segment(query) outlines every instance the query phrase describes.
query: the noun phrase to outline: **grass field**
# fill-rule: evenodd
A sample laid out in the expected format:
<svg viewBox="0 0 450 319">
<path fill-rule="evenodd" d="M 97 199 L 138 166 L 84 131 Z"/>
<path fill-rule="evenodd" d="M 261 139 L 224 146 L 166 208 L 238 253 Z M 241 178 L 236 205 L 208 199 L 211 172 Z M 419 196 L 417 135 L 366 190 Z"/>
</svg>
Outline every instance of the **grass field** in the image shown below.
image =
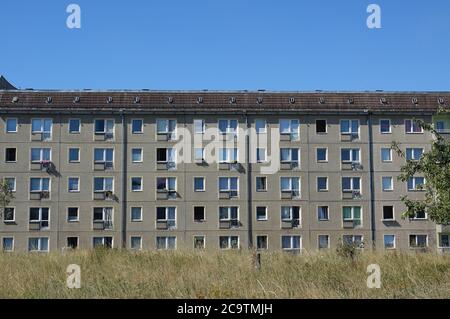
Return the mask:
<svg viewBox="0 0 450 319">
<path fill-rule="evenodd" d="M 255 270 L 252 254 L 248 252 L 150 252 L 136 253 L 114 250 L 99 250 L 43 255 L 0 254 L 0 298 L 450 298 L 450 258 L 428 253 L 412 254 L 389 253 L 385 254 L 366 253 L 358 255 L 354 260 L 340 256 L 335 253 L 291 255 L 286 253 L 262 253 L 262 266 L 260 270 Z M 81 268 L 81 289 L 67 289 L 66 284 L 66 269 L 69 264 L 78 264 Z M 382 285 L 381 289 L 368 289 L 366 283 L 368 275 L 365 268 L 372 263 L 380 264 Z"/>
</svg>

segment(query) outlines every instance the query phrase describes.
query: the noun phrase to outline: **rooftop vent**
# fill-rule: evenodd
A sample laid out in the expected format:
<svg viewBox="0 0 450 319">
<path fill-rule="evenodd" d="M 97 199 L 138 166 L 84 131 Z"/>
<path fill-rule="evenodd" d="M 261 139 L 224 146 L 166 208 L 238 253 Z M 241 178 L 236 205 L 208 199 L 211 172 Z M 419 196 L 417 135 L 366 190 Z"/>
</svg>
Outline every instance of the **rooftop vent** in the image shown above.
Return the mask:
<svg viewBox="0 0 450 319">
<path fill-rule="evenodd" d="M 296 98 L 293 97 L 289 98 L 289 102 L 290 104 L 294 104 L 295 103 L 295 99 Z"/>
<path fill-rule="evenodd" d="M 19 100 L 20 99 L 16 96 L 15 95 L 12 99 L 12 103 L 17 103 Z"/>
<path fill-rule="evenodd" d="M 198 104 L 202 104 L 204 100 L 203 101 L 203 97 L 197 97 L 197 102 Z"/>
<path fill-rule="evenodd" d="M 46 98 L 46 103 L 48 104 L 52 103 L 52 97 L 50 96 Z"/>
<path fill-rule="evenodd" d="M 113 102 L 113 97 L 109 96 L 107 99 L 107 103 L 109 104 Z"/>
<path fill-rule="evenodd" d="M 348 104 L 354 104 L 354 98 L 353 97 L 349 97 L 347 100 Z"/>
<path fill-rule="evenodd" d="M 385 97 L 381 97 L 383 98 L 380 98 L 380 103 L 383 104 L 387 104 L 388 103 L 386 98 Z"/>
<path fill-rule="evenodd" d="M 79 103 L 80 102 L 80 98 L 81 97 L 78 96 L 74 97 L 73 102 L 74 103 Z"/>
<path fill-rule="evenodd" d="M 416 105 L 418 104 L 418 98 L 417 97 L 413 97 L 412 99 L 412 103 Z"/>
<path fill-rule="evenodd" d="M 438 99 L 438 103 L 441 105 L 442 105 L 446 102 L 445 101 L 443 97 L 439 97 Z"/>
<path fill-rule="evenodd" d="M 134 96 L 134 102 L 135 104 L 139 104 L 141 102 L 140 97 L 136 96 L 135 98 Z"/>
<path fill-rule="evenodd" d="M 171 104 L 174 102 L 174 101 L 173 97 L 168 97 L 167 100 L 168 103 Z"/>
<path fill-rule="evenodd" d="M 325 102 L 325 98 L 324 97 L 320 97 L 319 99 L 319 103 L 322 104 L 326 103 Z"/>
<path fill-rule="evenodd" d="M 236 98 L 234 97 L 230 97 L 229 100 L 230 104 L 235 104 L 236 102 Z"/>
<path fill-rule="evenodd" d="M 257 104 L 262 104 L 263 102 L 263 98 L 261 97 L 257 97 Z"/>
</svg>

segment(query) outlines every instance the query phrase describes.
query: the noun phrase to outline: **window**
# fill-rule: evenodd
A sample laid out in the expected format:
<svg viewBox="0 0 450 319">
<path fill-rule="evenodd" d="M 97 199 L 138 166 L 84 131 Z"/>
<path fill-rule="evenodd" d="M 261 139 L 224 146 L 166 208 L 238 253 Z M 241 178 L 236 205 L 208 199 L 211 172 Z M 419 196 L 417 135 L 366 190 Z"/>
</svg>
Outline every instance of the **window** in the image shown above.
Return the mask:
<svg viewBox="0 0 450 319">
<path fill-rule="evenodd" d="M 79 221 L 79 208 L 77 207 L 68 207 L 67 212 L 67 221 L 70 222 L 75 222 Z"/>
<path fill-rule="evenodd" d="M 52 131 L 52 120 L 50 119 L 32 119 L 32 134 L 42 134 L 42 140 L 49 140 L 51 139 Z"/>
<path fill-rule="evenodd" d="M 342 177 L 342 191 L 345 192 L 351 192 L 353 191 L 358 192 L 360 191 L 361 179 L 360 177 Z"/>
<path fill-rule="evenodd" d="M 325 120 L 316 120 L 316 133 L 321 134 L 327 133 L 327 121 Z"/>
<path fill-rule="evenodd" d="M 2 238 L 2 250 L 5 252 L 12 252 L 14 249 L 14 238 L 12 237 L 6 237 Z"/>
<path fill-rule="evenodd" d="M 410 134 L 424 133 L 422 128 L 416 121 L 412 120 L 405 120 L 405 133 Z"/>
<path fill-rule="evenodd" d="M 29 213 L 29 222 L 32 223 L 40 223 L 41 227 L 41 229 L 48 229 L 50 225 L 49 224 L 49 208 L 45 208 L 39 207 L 41 208 L 30 208 Z"/>
<path fill-rule="evenodd" d="M 229 221 L 231 222 L 231 226 L 235 226 L 233 227 L 239 226 L 239 211 L 238 207 L 219 207 L 219 220 L 222 221 Z"/>
<path fill-rule="evenodd" d="M 256 151 L 257 158 L 257 162 L 260 163 L 266 162 L 266 149 L 264 148 L 257 148 Z"/>
<path fill-rule="evenodd" d="M 95 248 L 102 247 L 107 248 L 109 249 L 113 247 L 113 237 L 93 237 L 93 247 Z"/>
<path fill-rule="evenodd" d="M 327 162 L 328 160 L 328 149 L 326 148 L 317 148 L 316 151 L 317 162 Z"/>
<path fill-rule="evenodd" d="M 15 208 L 13 207 L 5 207 L 3 210 L 3 221 L 6 223 L 11 223 L 15 221 Z"/>
<path fill-rule="evenodd" d="M 80 187 L 79 178 L 77 177 L 69 177 L 68 180 L 68 192 L 78 192 L 80 191 Z"/>
<path fill-rule="evenodd" d="M 340 122 L 341 130 L 341 134 L 346 135 L 351 135 L 355 137 L 358 137 L 359 135 L 359 121 L 357 120 L 341 120 Z"/>
<path fill-rule="evenodd" d="M 237 236 L 220 236 L 219 239 L 219 245 L 220 249 L 238 249 L 239 247 L 239 237 Z"/>
<path fill-rule="evenodd" d="M 205 160 L 204 155 L 204 148 L 194 148 L 194 160 L 197 162 L 203 162 Z"/>
<path fill-rule="evenodd" d="M 143 155 L 142 157 L 143 150 L 140 148 L 133 148 L 132 151 L 132 162 L 135 163 L 141 163 L 143 160 Z"/>
<path fill-rule="evenodd" d="M 265 177 L 256 177 L 256 191 L 259 192 L 263 192 L 267 191 L 267 178 Z"/>
<path fill-rule="evenodd" d="M 329 247 L 329 235 L 318 235 L 318 248 L 321 249 L 328 249 Z"/>
<path fill-rule="evenodd" d="M 114 178 L 110 177 L 95 177 L 94 180 L 94 192 L 100 192 L 111 191 L 111 193 L 114 189 Z"/>
<path fill-rule="evenodd" d="M 282 236 L 281 243 L 282 241 L 282 249 L 285 250 L 291 250 L 297 251 L 301 250 L 301 237 L 299 236 Z"/>
<path fill-rule="evenodd" d="M 289 163 L 299 165 L 299 160 L 300 156 L 299 153 L 300 153 L 298 148 L 281 148 L 280 151 L 281 156 L 280 156 L 282 164 L 283 163 Z"/>
<path fill-rule="evenodd" d="M 263 206 L 258 206 L 260 207 L 256 207 L 256 219 L 259 221 L 267 221 L 267 207 Z"/>
<path fill-rule="evenodd" d="M 392 162 L 392 149 L 388 148 L 381 148 L 381 161 L 384 162 Z"/>
<path fill-rule="evenodd" d="M 219 134 L 223 134 L 222 135 L 226 134 L 235 135 L 236 137 L 237 133 L 238 121 L 236 120 L 229 120 L 221 119 L 223 120 L 219 120 L 218 124 L 219 130 Z"/>
<path fill-rule="evenodd" d="M 255 121 L 255 125 L 256 133 L 259 134 L 263 134 L 267 132 L 266 125 L 267 127 L 266 120 L 260 119 L 256 119 Z"/>
<path fill-rule="evenodd" d="M 17 125 L 18 127 L 17 119 L 13 118 L 10 118 L 6 119 L 6 133 L 17 133 Z"/>
<path fill-rule="evenodd" d="M 425 210 L 422 210 L 418 211 L 414 217 L 414 219 L 423 220 L 427 219 L 427 214 Z"/>
<path fill-rule="evenodd" d="M 156 238 L 156 248 L 159 250 L 169 250 L 176 249 L 176 237 L 172 236 L 168 237 L 164 236 L 165 237 L 159 236 L 157 237 Z"/>
<path fill-rule="evenodd" d="M 300 124 L 299 120 L 280 119 L 280 134 L 283 135 L 290 135 L 291 140 L 299 140 L 300 134 Z"/>
<path fill-rule="evenodd" d="M 175 229 L 176 227 L 176 207 L 157 207 L 156 212 L 156 219 L 158 223 L 158 221 L 167 222 L 167 227 L 170 229 Z"/>
<path fill-rule="evenodd" d="M 75 163 L 80 162 L 80 149 L 78 148 L 69 148 L 69 162 L 71 163 Z"/>
<path fill-rule="evenodd" d="M 194 133 L 197 134 L 204 134 L 205 132 L 205 126 L 206 128 L 205 121 L 202 119 L 194 119 Z"/>
<path fill-rule="evenodd" d="M 219 163 L 236 163 L 238 160 L 238 149 L 236 148 L 219 148 Z"/>
<path fill-rule="evenodd" d="M 420 160 L 421 157 L 423 153 L 423 149 L 421 148 L 407 148 L 406 151 L 406 159 L 409 160 L 416 161 Z"/>
<path fill-rule="evenodd" d="M 157 180 L 157 191 L 175 192 L 176 190 L 176 178 L 174 177 L 158 177 Z"/>
<path fill-rule="evenodd" d="M 114 133 L 114 120 L 110 119 L 106 120 L 107 119 L 96 119 L 95 122 L 94 127 L 95 125 L 95 134 L 101 135 L 108 134 L 113 135 Z"/>
<path fill-rule="evenodd" d="M 260 235 L 256 236 L 256 249 L 259 250 L 264 250 L 268 249 L 268 236 L 264 235 Z"/>
<path fill-rule="evenodd" d="M 329 220 L 329 207 L 327 206 L 318 206 L 318 220 L 321 221 L 325 221 Z"/>
<path fill-rule="evenodd" d="M 300 207 L 296 206 L 282 206 L 281 209 L 281 221 L 284 222 L 291 222 L 293 223 L 293 227 L 300 227 Z"/>
<path fill-rule="evenodd" d="M 204 249 L 205 247 L 205 236 L 194 236 L 193 240 L 194 242 L 194 248 L 197 249 Z"/>
<path fill-rule="evenodd" d="M 69 133 L 72 134 L 76 134 L 80 133 L 80 119 L 69 119 Z"/>
<path fill-rule="evenodd" d="M 197 192 L 204 192 L 205 190 L 205 178 L 203 177 L 194 177 L 194 191 Z"/>
<path fill-rule="evenodd" d="M 104 225 L 106 230 L 112 230 L 113 226 L 113 208 L 111 207 L 94 207 L 93 210 L 93 222 L 103 222 Z"/>
<path fill-rule="evenodd" d="M 410 235 L 409 238 L 410 247 L 413 248 L 422 248 L 427 247 L 427 242 L 428 240 L 427 235 Z"/>
<path fill-rule="evenodd" d="M 353 225 L 356 226 L 361 226 L 362 224 L 362 220 L 361 207 L 357 206 L 349 207 L 344 205 L 343 210 L 343 220 L 344 222 L 349 221 L 353 221 Z"/>
<path fill-rule="evenodd" d="M 130 239 L 130 248 L 133 250 L 141 250 L 142 248 L 142 237 L 138 236 L 131 236 Z"/>
<path fill-rule="evenodd" d="M 30 192 L 44 192 L 44 191 L 48 192 L 50 188 L 50 178 L 30 178 Z"/>
<path fill-rule="evenodd" d="M 387 134 L 391 133 L 391 127 L 390 120 L 380 120 L 380 124 L 379 122 L 380 128 L 380 133 L 383 134 Z"/>
<path fill-rule="evenodd" d="M 382 176 L 382 189 L 384 192 L 389 191 L 393 191 L 393 179 L 392 177 L 388 177 L 384 176 L 383 178 Z"/>
<path fill-rule="evenodd" d="M 328 177 L 317 177 L 317 191 L 319 192 L 323 192 L 328 191 Z"/>
<path fill-rule="evenodd" d="M 131 207 L 131 221 L 136 222 L 138 221 L 142 221 L 142 207 Z"/>
<path fill-rule="evenodd" d="M 392 206 L 383 206 L 383 220 L 386 221 L 391 221 L 395 219 L 394 216 L 394 207 Z"/>
<path fill-rule="evenodd" d="M 142 191 L 142 177 L 131 177 L 131 190 L 134 192 L 138 192 Z"/>
<path fill-rule="evenodd" d="M 440 133 L 444 133 L 446 132 L 445 127 L 445 122 L 441 121 L 437 121 L 435 125 L 435 127 L 436 131 Z"/>
<path fill-rule="evenodd" d="M 175 149 L 169 148 L 158 148 L 157 151 L 157 162 L 162 163 L 175 163 L 175 155 L 176 157 Z"/>
<path fill-rule="evenodd" d="M 142 134 L 143 132 L 143 120 L 141 119 L 133 119 L 132 122 L 132 134 Z"/>
<path fill-rule="evenodd" d="M 5 161 L 8 163 L 12 163 L 17 161 L 17 152 L 16 148 L 6 148 L 5 153 Z"/>
<path fill-rule="evenodd" d="M 395 249 L 396 244 L 395 241 L 395 235 L 384 235 L 384 248 L 387 249 Z"/>
<path fill-rule="evenodd" d="M 103 163 L 108 164 L 109 168 L 113 166 L 114 156 L 114 149 L 110 148 L 95 148 L 94 151 L 94 162 L 97 163 Z"/>
<path fill-rule="evenodd" d="M 224 193 L 229 193 L 231 198 L 232 197 L 237 197 L 238 195 L 238 189 L 239 179 L 236 177 L 219 177 L 219 192 Z"/>
<path fill-rule="evenodd" d="M 48 238 L 44 238 L 40 237 L 42 238 L 29 238 L 28 245 L 28 251 L 31 252 L 48 252 L 49 250 L 49 240 Z"/>
<path fill-rule="evenodd" d="M 343 243 L 346 245 L 354 246 L 363 248 L 363 236 L 361 235 L 343 235 Z"/>
<path fill-rule="evenodd" d="M 31 162 L 34 163 L 38 163 L 47 162 L 51 160 L 51 149 L 49 148 L 32 148 L 31 151 Z"/>
<path fill-rule="evenodd" d="M 439 247 L 442 248 L 450 248 L 450 235 L 448 234 L 440 234 L 439 237 Z"/>
<path fill-rule="evenodd" d="M 194 221 L 199 222 L 201 222 L 205 220 L 205 207 L 201 206 L 195 206 L 194 209 Z"/>
<path fill-rule="evenodd" d="M 177 123 L 176 120 L 158 119 L 157 120 L 157 135 L 168 135 L 168 139 L 170 140 L 174 140 L 176 136 L 176 127 Z"/>
<path fill-rule="evenodd" d="M 359 163 L 360 161 L 360 149 L 341 149 L 341 162 L 344 163 Z"/>
<path fill-rule="evenodd" d="M 424 189 L 425 181 L 424 177 L 409 177 L 408 180 L 407 184 L 408 186 L 408 191 L 423 191 Z"/>
<path fill-rule="evenodd" d="M 284 193 L 291 193 L 295 197 L 300 197 L 300 178 L 298 177 L 281 177 L 280 180 L 281 192 Z"/>
<path fill-rule="evenodd" d="M 4 180 L 10 191 L 15 192 L 16 190 L 16 179 L 13 177 L 5 177 Z"/>
<path fill-rule="evenodd" d="M 67 237 L 67 247 L 71 249 L 77 249 L 78 247 L 78 237 Z"/>
</svg>

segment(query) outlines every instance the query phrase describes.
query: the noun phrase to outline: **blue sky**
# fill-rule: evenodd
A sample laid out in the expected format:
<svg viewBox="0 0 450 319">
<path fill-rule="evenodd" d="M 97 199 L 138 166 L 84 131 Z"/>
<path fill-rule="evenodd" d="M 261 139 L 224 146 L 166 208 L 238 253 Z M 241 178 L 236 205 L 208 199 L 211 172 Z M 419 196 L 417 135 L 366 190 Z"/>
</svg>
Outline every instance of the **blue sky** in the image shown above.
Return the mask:
<svg viewBox="0 0 450 319">
<path fill-rule="evenodd" d="M 4 74 L 13 84 L 22 88 L 63 89 L 199 89 L 222 90 L 246 89 L 289 90 L 432 90 L 450 90 L 450 0 L 421 1 L 415 0 L 340 0 L 287 0 L 283 1 L 267 0 L 167 0 L 163 1 L 141 0 L 116 1 L 98 0 L 45 1 L 1 0 L 0 25 L 2 36 L 0 43 L 0 74 Z M 72 2 L 81 6 L 82 27 L 79 31 L 66 28 L 66 8 Z M 366 27 L 367 7 L 371 3 L 380 4 L 382 11 L 382 29 L 371 30 Z"/>
</svg>

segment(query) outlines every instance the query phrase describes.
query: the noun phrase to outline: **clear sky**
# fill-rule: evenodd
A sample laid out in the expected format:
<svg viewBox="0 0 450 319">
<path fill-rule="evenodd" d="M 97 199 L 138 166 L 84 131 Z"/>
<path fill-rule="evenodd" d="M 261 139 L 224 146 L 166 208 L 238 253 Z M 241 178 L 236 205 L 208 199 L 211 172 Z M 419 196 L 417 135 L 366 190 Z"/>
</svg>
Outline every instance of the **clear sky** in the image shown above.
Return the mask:
<svg viewBox="0 0 450 319">
<path fill-rule="evenodd" d="M 54 0 L 0 0 L 0 71 L 15 85 L 22 88 L 61 89 L 188 89 L 232 90 L 236 89 L 307 90 L 450 90 L 450 0 L 418 0 L 278 0 L 127 0 Z M 68 29 L 66 8 L 71 2 L 81 6 L 81 30 Z M 367 29 L 367 5 L 375 3 L 381 6 L 381 29 Z"/>
</svg>

